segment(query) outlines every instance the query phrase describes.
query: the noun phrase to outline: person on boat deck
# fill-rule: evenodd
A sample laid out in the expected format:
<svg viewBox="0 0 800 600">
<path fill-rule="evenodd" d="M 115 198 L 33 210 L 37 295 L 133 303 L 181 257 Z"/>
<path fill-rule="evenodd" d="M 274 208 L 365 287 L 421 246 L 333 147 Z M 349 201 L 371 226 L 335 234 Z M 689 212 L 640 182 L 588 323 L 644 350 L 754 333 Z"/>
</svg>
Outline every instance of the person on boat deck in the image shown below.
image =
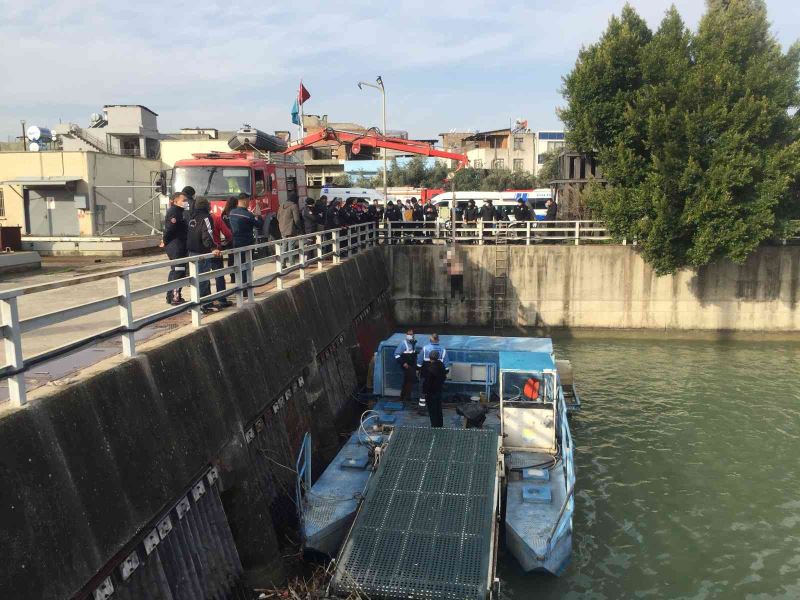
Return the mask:
<svg viewBox="0 0 800 600">
<path fill-rule="evenodd" d="M 405 401 L 410 400 L 416 378 L 416 370 L 417 356 L 416 341 L 413 330 L 409 329 L 406 333 L 406 337 L 397 347 L 394 355 L 395 359 L 403 370 L 403 384 L 401 389 L 400 400 Z"/>
<path fill-rule="evenodd" d="M 436 351 L 438 360 L 442 361 L 446 374 L 449 370 L 450 366 L 450 361 L 446 351 L 439 343 L 439 336 L 436 332 L 430 335 L 430 342 L 424 346 L 417 359 L 417 365 L 421 372 L 425 363 L 430 361 L 431 353 Z M 423 393 L 419 401 L 419 407 L 423 409 L 426 405 L 426 399 Z M 424 376 L 423 378 L 423 390 L 425 389 Z"/>
<path fill-rule="evenodd" d="M 423 395 L 426 400 L 431 427 L 438 428 L 443 427 L 443 417 L 441 399 L 441 394 L 443 385 L 447 377 L 447 369 L 441 360 L 439 360 L 439 352 L 435 350 L 430 352 L 429 359 L 422 365 Z"/>
</svg>

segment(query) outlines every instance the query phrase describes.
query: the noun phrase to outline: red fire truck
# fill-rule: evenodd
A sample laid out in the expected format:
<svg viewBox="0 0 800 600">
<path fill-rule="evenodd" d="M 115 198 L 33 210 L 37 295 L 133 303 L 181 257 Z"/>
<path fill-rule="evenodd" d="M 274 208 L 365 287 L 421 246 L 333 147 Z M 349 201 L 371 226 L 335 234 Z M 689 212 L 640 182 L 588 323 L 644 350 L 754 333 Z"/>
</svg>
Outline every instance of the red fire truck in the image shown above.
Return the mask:
<svg viewBox="0 0 800 600">
<path fill-rule="evenodd" d="M 171 189 L 178 191 L 189 185 L 195 189 L 195 197 L 206 197 L 210 202 L 213 213 L 222 212 L 227 198 L 245 193 L 251 197 L 249 208 L 253 212 L 258 205 L 266 223 L 261 237 L 278 237 L 275 215 L 280 203 L 285 201 L 294 191 L 302 201 L 307 195 L 305 166 L 292 157 L 277 153 L 263 153 L 256 151 L 240 152 L 216 152 L 193 154 L 192 158 L 177 161 L 174 166 Z"/>
</svg>

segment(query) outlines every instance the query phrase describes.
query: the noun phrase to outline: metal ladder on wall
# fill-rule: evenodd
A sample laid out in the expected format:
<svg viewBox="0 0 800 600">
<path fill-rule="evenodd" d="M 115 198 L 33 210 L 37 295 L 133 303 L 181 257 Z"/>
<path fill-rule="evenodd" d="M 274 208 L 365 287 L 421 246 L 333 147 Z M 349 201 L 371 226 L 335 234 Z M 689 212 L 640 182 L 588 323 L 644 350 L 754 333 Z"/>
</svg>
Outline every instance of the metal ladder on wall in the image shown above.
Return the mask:
<svg viewBox="0 0 800 600">
<path fill-rule="evenodd" d="M 508 284 L 508 228 L 506 223 L 496 222 L 495 251 L 495 265 L 493 285 L 493 330 L 498 331 L 504 329 L 508 324 L 507 288 Z"/>
</svg>

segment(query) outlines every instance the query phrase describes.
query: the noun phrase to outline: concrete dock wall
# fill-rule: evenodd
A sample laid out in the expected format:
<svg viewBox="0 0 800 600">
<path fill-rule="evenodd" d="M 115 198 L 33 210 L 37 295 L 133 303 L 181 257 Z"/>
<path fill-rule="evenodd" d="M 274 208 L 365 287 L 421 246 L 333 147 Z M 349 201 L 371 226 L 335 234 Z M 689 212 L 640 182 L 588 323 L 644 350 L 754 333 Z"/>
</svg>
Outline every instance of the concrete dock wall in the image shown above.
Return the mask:
<svg viewBox="0 0 800 600">
<path fill-rule="evenodd" d="M 508 278 L 507 309 L 512 325 L 531 327 L 603 328 L 775 332 L 795 332 L 800 330 L 800 247 L 763 247 L 740 266 L 727 261 L 694 270 L 684 270 L 673 276 L 657 277 L 632 246 L 532 246 L 510 245 L 508 249 Z M 454 257 L 448 259 L 444 246 L 395 246 L 383 248 L 393 282 L 392 293 L 395 316 L 399 323 L 469 325 L 492 325 L 492 294 L 495 265 L 495 246 L 459 246 Z"/>
<path fill-rule="evenodd" d="M 85 588 L 96 573 L 143 531 L 211 464 L 220 469 L 223 506 L 244 567 L 251 581 L 265 585 L 281 574 L 286 525 L 294 520 L 293 476 L 290 470 L 305 431 L 312 432 L 316 477 L 340 444 L 338 432 L 350 429 L 357 409 L 350 397 L 357 384 L 357 372 L 367 370 L 358 343 L 372 346 L 392 331 L 386 292 L 389 283 L 380 251 L 372 249 L 241 310 L 231 311 L 199 329 L 184 328 L 142 346 L 139 357 L 101 364 L 72 383 L 32 398 L 27 407 L 3 414 L 0 420 L 0 598 L 68 598 Z M 244 435 L 255 428 L 257 437 L 249 442 Z M 291 398 L 278 401 L 293 386 Z"/>
</svg>

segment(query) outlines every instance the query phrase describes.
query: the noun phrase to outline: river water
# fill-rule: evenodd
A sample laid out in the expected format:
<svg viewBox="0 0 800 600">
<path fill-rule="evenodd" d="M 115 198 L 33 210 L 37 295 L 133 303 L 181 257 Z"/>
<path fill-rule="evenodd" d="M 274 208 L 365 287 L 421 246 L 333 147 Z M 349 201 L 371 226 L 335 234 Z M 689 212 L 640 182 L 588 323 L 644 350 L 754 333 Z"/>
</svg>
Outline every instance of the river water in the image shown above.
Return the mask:
<svg viewBox="0 0 800 600">
<path fill-rule="evenodd" d="M 556 356 L 572 360 L 584 411 L 571 421 L 576 447 L 577 478 L 575 531 L 572 563 L 561 578 L 524 574 L 509 556 L 500 560 L 501 596 L 504 600 L 553 598 L 610 599 L 630 598 L 733 599 L 800 599 L 800 343 L 778 342 L 555 338 Z"/>
</svg>

